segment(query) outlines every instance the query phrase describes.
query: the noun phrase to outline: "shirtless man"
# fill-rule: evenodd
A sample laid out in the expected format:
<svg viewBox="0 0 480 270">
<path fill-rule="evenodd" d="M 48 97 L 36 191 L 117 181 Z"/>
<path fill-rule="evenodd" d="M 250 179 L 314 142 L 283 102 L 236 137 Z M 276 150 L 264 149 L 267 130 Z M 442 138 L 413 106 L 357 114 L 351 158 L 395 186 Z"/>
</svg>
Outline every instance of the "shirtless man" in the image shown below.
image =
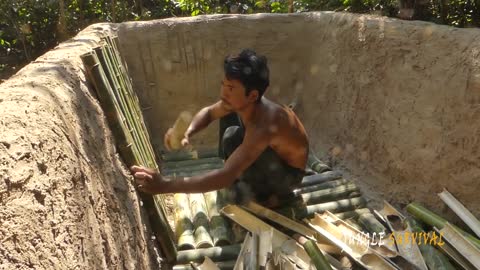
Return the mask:
<svg viewBox="0 0 480 270">
<path fill-rule="evenodd" d="M 237 56 L 232 56 L 225 58 L 224 65 L 225 76 L 221 83 L 220 100 L 214 104 L 200 110 L 194 117 L 182 140 L 182 146 L 188 145 L 190 137 L 205 128 L 215 120 L 220 119 L 220 153 L 226 160 L 223 168 L 211 171 L 207 173 L 190 177 L 166 177 L 148 168 L 135 166 L 131 168 L 139 188 L 143 192 L 154 194 L 163 193 L 201 193 L 228 187 L 236 189 L 238 193 L 243 193 L 236 198 L 240 204 L 248 192 L 258 201 L 266 205 L 278 205 L 278 198 L 291 193 L 292 188 L 301 182 L 306 165 L 309 147 L 308 140 L 304 127 L 293 111 L 287 107 L 275 103 L 262 96 L 269 85 L 269 73 L 266 57 L 258 56 L 253 50 L 244 50 Z M 171 133 L 171 129 L 165 134 L 165 144 L 168 149 Z"/>
</svg>

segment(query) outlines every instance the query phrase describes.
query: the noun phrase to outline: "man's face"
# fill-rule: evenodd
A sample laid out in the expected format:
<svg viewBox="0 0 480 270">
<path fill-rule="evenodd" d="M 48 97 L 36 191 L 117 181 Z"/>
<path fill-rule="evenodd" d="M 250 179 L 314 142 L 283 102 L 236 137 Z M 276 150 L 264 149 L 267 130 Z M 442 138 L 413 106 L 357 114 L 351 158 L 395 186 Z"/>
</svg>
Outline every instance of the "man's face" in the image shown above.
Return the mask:
<svg viewBox="0 0 480 270">
<path fill-rule="evenodd" d="M 258 91 L 251 91 L 248 96 L 245 95 L 246 91 L 245 87 L 243 85 L 240 81 L 236 80 L 229 80 L 225 77 L 222 81 L 221 86 L 220 98 L 225 104 L 228 108 L 234 111 L 239 111 L 245 108 L 250 104 L 255 102 L 256 98 L 258 95 Z"/>
</svg>

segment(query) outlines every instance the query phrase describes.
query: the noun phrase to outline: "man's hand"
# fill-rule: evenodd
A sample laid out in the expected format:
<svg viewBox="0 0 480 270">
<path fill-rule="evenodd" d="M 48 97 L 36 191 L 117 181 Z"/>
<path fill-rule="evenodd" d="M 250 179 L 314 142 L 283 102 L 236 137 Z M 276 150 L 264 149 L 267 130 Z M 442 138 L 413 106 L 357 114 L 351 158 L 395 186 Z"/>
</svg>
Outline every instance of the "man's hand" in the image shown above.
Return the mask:
<svg viewBox="0 0 480 270">
<path fill-rule="evenodd" d="M 174 132 L 173 128 L 169 128 L 165 134 L 164 139 L 164 144 L 167 150 L 170 151 L 174 148 L 172 144 L 172 140 L 177 140 L 177 138 L 174 138 Z M 185 134 L 181 141 L 181 146 L 185 148 L 190 149 L 191 147 L 189 140 L 189 137 L 186 135 Z"/>
<path fill-rule="evenodd" d="M 160 173 L 156 170 L 148 168 L 141 166 L 132 166 L 130 169 L 134 177 L 136 185 L 140 191 L 151 194 L 155 194 L 162 193 L 162 188 L 165 184 L 166 181 L 164 181 Z"/>
</svg>

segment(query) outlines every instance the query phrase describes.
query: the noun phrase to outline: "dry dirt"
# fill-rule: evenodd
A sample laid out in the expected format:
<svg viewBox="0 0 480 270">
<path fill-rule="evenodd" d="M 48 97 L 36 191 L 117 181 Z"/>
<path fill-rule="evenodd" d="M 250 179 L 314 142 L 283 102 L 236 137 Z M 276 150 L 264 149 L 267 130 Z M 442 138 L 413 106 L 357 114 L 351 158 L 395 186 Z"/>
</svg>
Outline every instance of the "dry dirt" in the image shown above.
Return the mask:
<svg viewBox="0 0 480 270">
<path fill-rule="evenodd" d="M 96 25 L 83 31 L 75 38 L 64 43 L 36 60 L 0 86 L 0 269 L 151 269 L 158 268 L 156 249 L 145 221 L 144 213 L 129 176 L 114 147 L 114 141 L 98 102 L 87 87 L 79 55 L 89 50 L 98 43 L 100 33 L 106 34 L 113 31 L 111 25 Z"/>
</svg>

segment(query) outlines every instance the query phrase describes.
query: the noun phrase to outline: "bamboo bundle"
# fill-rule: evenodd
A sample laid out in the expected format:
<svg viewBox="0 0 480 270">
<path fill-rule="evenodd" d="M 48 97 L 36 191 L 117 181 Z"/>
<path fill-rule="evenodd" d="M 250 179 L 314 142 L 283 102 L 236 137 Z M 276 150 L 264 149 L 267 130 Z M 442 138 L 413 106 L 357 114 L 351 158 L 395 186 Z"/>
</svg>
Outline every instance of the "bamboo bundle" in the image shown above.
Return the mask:
<svg viewBox="0 0 480 270">
<path fill-rule="evenodd" d="M 234 245 L 219 247 L 214 247 L 202 249 L 188 250 L 184 251 L 180 251 L 177 253 L 176 262 L 178 264 L 184 264 L 192 262 L 202 262 L 204 257 L 208 257 L 215 262 L 235 260 L 240 252 L 241 246 L 239 243 Z"/>
<path fill-rule="evenodd" d="M 187 194 L 181 193 L 174 194 L 175 210 L 175 234 L 177 237 L 177 244 L 178 250 L 195 249 L 195 242 L 193 234 L 194 228 L 193 224 L 191 220 L 191 216 L 192 216 L 189 205 L 189 199 Z"/>
<path fill-rule="evenodd" d="M 213 247 L 213 242 L 211 237 L 209 234 L 210 229 L 209 228 L 209 224 L 208 213 L 206 203 L 204 197 L 202 193 L 193 193 L 189 194 L 190 208 L 192 212 L 193 216 L 194 231 L 195 243 L 195 248 L 206 248 Z"/>
<path fill-rule="evenodd" d="M 315 191 L 310 193 L 306 193 L 301 195 L 303 201 L 306 205 L 319 204 L 317 203 L 332 201 L 341 199 L 348 198 L 351 193 L 359 191 L 359 188 L 354 184 L 350 184 L 348 185 L 344 185 L 333 188 Z"/>
<path fill-rule="evenodd" d="M 217 197 L 218 191 L 211 191 L 213 192 L 204 193 L 205 200 L 209 216 L 210 221 L 209 226 L 210 230 L 210 234 L 212 237 L 214 246 L 223 246 L 232 244 L 231 237 L 232 233 L 226 219 L 222 216 L 220 214 L 218 210 L 220 201 L 217 201 Z M 220 207 L 224 207 L 221 204 Z"/>
<path fill-rule="evenodd" d="M 293 191 L 294 195 L 297 196 L 301 194 L 307 193 L 330 188 L 334 188 L 340 186 L 348 184 L 353 184 L 353 182 L 345 179 L 341 179 L 337 180 L 334 180 L 315 185 L 298 188 Z"/>
<path fill-rule="evenodd" d="M 104 46 L 96 48 L 92 52 L 82 55 L 82 60 L 86 68 L 88 76 L 95 88 L 101 104 L 105 111 L 107 118 L 118 143 L 120 153 L 128 166 L 137 165 L 147 166 L 151 168 L 157 169 L 156 160 L 143 119 L 136 97 L 126 74 L 122 75 L 122 71 L 118 59 L 118 54 L 110 44 L 113 44 L 108 37 L 103 39 L 105 43 Z M 161 239 L 160 244 L 167 261 L 172 262 L 176 256 L 176 250 L 173 239 L 173 233 L 166 219 L 165 206 L 162 195 L 153 197 L 145 194 L 140 194 L 148 214 L 152 223 L 152 227 L 157 239 Z M 156 211 L 156 215 L 151 211 Z M 132 89 L 130 92 L 128 88 Z"/>
<path fill-rule="evenodd" d="M 330 171 L 322 173 L 308 176 L 305 176 L 302 180 L 300 185 L 303 187 L 318 184 L 329 181 L 338 179 L 342 177 L 342 174 L 338 171 Z"/>
<path fill-rule="evenodd" d="M 313 152 L 310 148 L 310 150 L 308 156 L 307 164 L 312 170 L 316 172 L 321 173 L 328 171 L 331 171 L 331 168 L 320 160 Z"/>
<path fill-rule="evenodd" d="M 443 229 L 443 228 L 448 221 L 433 212 L 416 203 L 412 203 L 407 206 L 407 211 L 417 219 L 421 221 L 430 226 L 435 227 L 439 229 Z M 457 227 L 453 225 L 454 229 L 459 232 L 463 235 L 478 248 L 480 248 L 480 240 Z"/>
</svg>

